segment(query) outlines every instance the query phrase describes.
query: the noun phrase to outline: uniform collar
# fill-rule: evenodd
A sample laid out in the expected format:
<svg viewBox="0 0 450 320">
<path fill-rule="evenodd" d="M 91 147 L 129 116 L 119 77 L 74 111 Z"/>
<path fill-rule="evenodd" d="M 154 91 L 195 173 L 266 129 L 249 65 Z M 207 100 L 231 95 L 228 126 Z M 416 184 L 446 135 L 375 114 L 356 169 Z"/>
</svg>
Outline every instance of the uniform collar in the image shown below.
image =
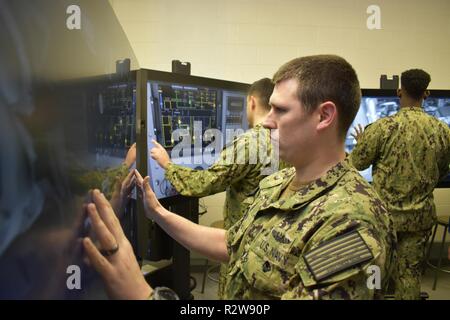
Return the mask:
<svg viewBox="0 0 450 320">
<path fill-rule="evenodd" d="M 399 113 L 400 112 L 417 111 L 422 112 L 424 111 L 422 107 L 416 106 L 411 106 L 409 107 L 404 107 L 399 109 Z"/>
<path fill-rule="evenodd" d="M 295 169 L 293 168 L 283 170 L 267 179 L 260 184 L 261 191 L 261 195 L 264 201 L 261 210 L 273 208 L 290 211 L 294 209 L 298 209 L 308 203 L 312 201 L 333 187 L 351 167 L 347 156 L 346 159 L 340 162 L 333 167 L 322 177 L 304 186 L 288 199 L 278 200 L 281 193 L 293 179 L 295 175 Z"/>
<path fill-rule="evenodd" d="M 254 126 L 253 125 L 253 129 L 259 129 L 263 128 L 262 123 L 259 123 Z"/>
</svg>

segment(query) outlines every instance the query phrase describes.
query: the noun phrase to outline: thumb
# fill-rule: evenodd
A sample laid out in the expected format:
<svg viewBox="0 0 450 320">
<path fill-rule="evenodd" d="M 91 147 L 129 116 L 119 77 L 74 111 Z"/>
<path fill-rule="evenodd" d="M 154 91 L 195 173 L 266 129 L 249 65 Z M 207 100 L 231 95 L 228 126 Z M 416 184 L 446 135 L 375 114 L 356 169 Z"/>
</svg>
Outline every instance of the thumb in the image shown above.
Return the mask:
<svg viewBox="0 0 450 320">
<path fill-rule="evenodd" d="M 150 180 L 149 176 L 146 176 L 143 182 L 144 195 L 150 200 L 153 201 L 153 202 L 152 206 L 159 203 L 155 194 L 150 185 Z M 157 202 L 154 202 L 155 200 Z"/>
<path fill-rule="evenodd" d="M 152 190 L 150 186 L 149 181 L 150 180 L 149 176 L 146 176 L 143 181 L 143 188 L 146 194 L 147 193 L 152 193 Z"/>
</svg>

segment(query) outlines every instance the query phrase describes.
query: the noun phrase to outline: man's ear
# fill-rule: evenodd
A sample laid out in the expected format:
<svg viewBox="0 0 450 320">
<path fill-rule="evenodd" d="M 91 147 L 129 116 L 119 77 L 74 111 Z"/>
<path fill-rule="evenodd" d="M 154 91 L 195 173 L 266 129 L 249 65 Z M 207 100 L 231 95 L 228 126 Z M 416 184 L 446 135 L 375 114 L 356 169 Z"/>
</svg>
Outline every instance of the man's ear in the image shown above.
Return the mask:
<svg viewBox="0 0 450 320">
<path fill-rule="evenodd" d="M 250 105 L 250 109 L 253 111 L 255 110 L 256 106 L 256 99 L 253 95 L 251 96 L 250 97 L 249 101 Z"/>
<path fill-rule="evenodd" d="M 428 98 L 430 94 L 430 91 L 428 90 L 427 89 L 424 93 L 423 98 L 424 100 Z"/>
<path fill-rule="evenodd" d="M 336 105 L 332 102 L 331 101 L 327 101 L 320 104 L 317 109 L 319 120 L 317 127 L 318 130 L 322 130 L 327 128 L 331 126 L 336 120 L 337 122 L 337 109 Z"/>
<path fill-rule="evenodd" d="M 397 95 L 400 99 L 402 94 L 402 89 L 398 88 L 400 89 L 397 89 Z"/>
</svg>

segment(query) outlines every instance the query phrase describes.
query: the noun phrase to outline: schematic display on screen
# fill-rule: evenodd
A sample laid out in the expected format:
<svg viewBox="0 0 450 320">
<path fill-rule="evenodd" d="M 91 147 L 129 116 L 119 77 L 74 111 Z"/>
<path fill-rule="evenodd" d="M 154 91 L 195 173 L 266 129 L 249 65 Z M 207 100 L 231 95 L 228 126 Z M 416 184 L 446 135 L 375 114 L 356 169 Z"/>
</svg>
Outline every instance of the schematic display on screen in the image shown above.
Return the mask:
<svg viewBox="0 0 450 320">
<path fill-rule="evenodd" d="M 155 112 L 156 118 L 160 120 L 156 123 L 157 129 L 161 134 L 158 138 L 159 142 L 166 148 L 172 148 L 175 142 L 172 138 L 172 132 L 178 129 L 185 129 L 192 139 L 192 144 L 196 139 L 201 140 L 200 134 L 202 134 L 207 130 L 213 128 L 217 128 L 219 124 L 218 110 L 220 110 L 220 106 L 221 92 L 216 89 L 189 87 L 191 86 L 169 85 L 157 85 L 156 91 L 158 95 L 158 104 L 159 108 Z M 195 125 L 198 130 L 193 130 Z"/>
<path fill-rule="evenodd" d="M 101 156 L 124 158 L 130 146 L 134 143 L 135 139 L 135 85 L 132 83 L 119 83 L 108 85 L 93 93 L 88 97 L 87 102 L 88 136 L 88 140 L 89 152 Z"/>
<path fill-rule="evenodd" d="M 205 86 L 149 81 L 147 86 L 148 94 L 147 111 L 148 149 L 151 150 L 154 145 L 150 142 L 154 139 L 166 149 L 171 157 L 172 162 L 198 170 L 202 170 L 208 167 L 212 162 L 205 161 L 204 154 L 208 153 L 211 160 L 216 158 L 226 142 L 225 133 L 227 129 L 235 129 L 246 130 L 248 126 L 246 116 L 246 92 L 232 91 L 221 88 Z M 159 198 L 169 197 L 178 193 L 164 176 L 164 170 L 153 159 L 149 158 L 148 171 L 155 194 Z M 218 129 L 222 134 L 218 136 L 211 133 L 211 129 Z M 218 148 L 211 147 L 212 143 Z"/>
</svg>

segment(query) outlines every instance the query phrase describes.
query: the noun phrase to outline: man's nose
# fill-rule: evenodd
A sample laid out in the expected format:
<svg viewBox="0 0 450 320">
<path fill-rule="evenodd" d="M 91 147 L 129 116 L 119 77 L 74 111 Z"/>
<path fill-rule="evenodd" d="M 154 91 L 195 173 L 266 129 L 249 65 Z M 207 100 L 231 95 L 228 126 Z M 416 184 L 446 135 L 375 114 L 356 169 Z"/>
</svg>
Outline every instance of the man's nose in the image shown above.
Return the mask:
<svg viewBox="0 0 450 320">
<path fill-rule="evenodd" d="M 262 124 L 264 128 L 271 129 L 277 129 L 277 126 L 275 121 L 273 120 L 268 116 L 269 117 L 266 117 Z"/>
</svg>

